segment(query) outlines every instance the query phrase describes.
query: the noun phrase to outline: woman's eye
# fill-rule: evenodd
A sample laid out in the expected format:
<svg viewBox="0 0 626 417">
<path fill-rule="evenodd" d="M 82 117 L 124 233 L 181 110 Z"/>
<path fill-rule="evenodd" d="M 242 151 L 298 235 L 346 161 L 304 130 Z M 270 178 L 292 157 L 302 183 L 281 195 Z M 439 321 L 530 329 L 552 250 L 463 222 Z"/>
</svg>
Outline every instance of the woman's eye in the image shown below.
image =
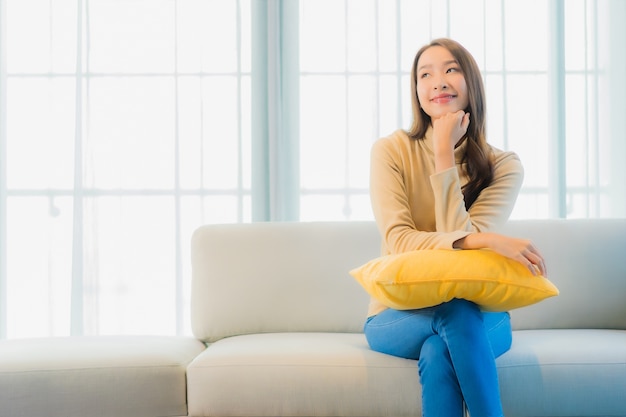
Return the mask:
<svg viewBox="0 0 626 417">
<path fill-rule="evenodd" d="M 459 70 L 458 68 L 454 67 L 450 68 L 446 71 L 449 72 L 458 72 Z"/>
<path fill-rule="evenodd" d="M 420 76 L 420 78 L 425 78 L 430 75 L 427 73 L 422 73 Z"/>
</svg>

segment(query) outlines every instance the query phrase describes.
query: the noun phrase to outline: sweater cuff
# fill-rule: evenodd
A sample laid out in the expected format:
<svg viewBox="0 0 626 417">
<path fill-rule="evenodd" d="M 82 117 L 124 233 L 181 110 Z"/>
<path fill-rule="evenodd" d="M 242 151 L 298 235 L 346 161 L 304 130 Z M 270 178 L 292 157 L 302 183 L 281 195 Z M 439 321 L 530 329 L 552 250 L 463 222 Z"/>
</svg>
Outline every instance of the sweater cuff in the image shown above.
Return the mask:
<svg viewBox="0 0 626 417">
<path fill-rule="evenodd" d="M 450 232 L 445 234 L 445 237 L 442 238 L 441 243 L 442 244 L 441 249 L 448 249 L 461 250 L 453 247 L 454 242 L 463 238 L 467 236 L 473 232 L 467 231 L 463 231 L 459 230 L 459 231 Z"/>
</svg>

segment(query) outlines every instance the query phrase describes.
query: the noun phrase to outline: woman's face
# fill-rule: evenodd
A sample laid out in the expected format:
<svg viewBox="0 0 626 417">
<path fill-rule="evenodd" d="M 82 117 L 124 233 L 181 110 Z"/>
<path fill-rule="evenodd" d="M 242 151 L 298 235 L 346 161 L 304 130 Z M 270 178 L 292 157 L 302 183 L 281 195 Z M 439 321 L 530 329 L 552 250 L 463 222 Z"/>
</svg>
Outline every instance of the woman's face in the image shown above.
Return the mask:
<svg viewBox="0 0 626 417">
<path fill-rule="evenodd" d="M 466 80 L 458 63 L 450 52 L 442 46 L 432 46 L 424 51 L 418 60 L 417 69 L 417 94 L 420 105 L 424 112 L 429 115 L 432 119 L 436 119 L 446 114 L 466 109 L 469 103 Z"/>
</svg>

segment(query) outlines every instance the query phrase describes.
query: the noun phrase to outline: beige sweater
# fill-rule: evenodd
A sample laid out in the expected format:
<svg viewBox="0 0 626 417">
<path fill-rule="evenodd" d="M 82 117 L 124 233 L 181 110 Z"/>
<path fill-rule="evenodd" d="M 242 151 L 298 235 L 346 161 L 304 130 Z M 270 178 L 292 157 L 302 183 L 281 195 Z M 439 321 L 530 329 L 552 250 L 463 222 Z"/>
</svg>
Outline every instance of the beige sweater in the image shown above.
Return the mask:
<svg viewBox="0 0 626 417">
<path fill-rule="evenodd" d="M 473 232 L 497 231 L 507 220 L 513 208 L 523 180 L 523 166 L 515 153 L 503 151 L 493 147 L 495 176 L 491 184 L 483 190 L 470 209 L 466 211 L 461 187 L 468 181 L 462 171 L 460 161 L 464 151 L 464 145 L 459 146 L 455 151 L 457 166 L 435 174 L 434 157 L 432 142 L 432 130 L 428 131 L 424 140 L 413 140 L 401 129 L 379 140 L 373 145 L 371 155 L 370 192 L 373 211 L 382 239 L 381 255 L 386 255 L 420 249 L 452 249 L 455 241 Z M 376 315 L 386 307 L 372 298 L 367 316 Z"/>
</svg>

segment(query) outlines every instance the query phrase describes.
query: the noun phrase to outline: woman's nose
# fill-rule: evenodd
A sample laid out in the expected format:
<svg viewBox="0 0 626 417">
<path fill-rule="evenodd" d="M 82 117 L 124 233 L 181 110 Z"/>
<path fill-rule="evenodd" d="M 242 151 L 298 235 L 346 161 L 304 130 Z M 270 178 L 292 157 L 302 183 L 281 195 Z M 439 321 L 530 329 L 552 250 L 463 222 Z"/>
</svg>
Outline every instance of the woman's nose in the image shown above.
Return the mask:
<svg viewBox="0 0 626 417">
<path fill-rule="evenodd" d="M 438 78 L 434 84 L 435 91 L 436 90 L 445 89 L 447 88 L 447 84 L 443 78 Z"/>
</svg>

